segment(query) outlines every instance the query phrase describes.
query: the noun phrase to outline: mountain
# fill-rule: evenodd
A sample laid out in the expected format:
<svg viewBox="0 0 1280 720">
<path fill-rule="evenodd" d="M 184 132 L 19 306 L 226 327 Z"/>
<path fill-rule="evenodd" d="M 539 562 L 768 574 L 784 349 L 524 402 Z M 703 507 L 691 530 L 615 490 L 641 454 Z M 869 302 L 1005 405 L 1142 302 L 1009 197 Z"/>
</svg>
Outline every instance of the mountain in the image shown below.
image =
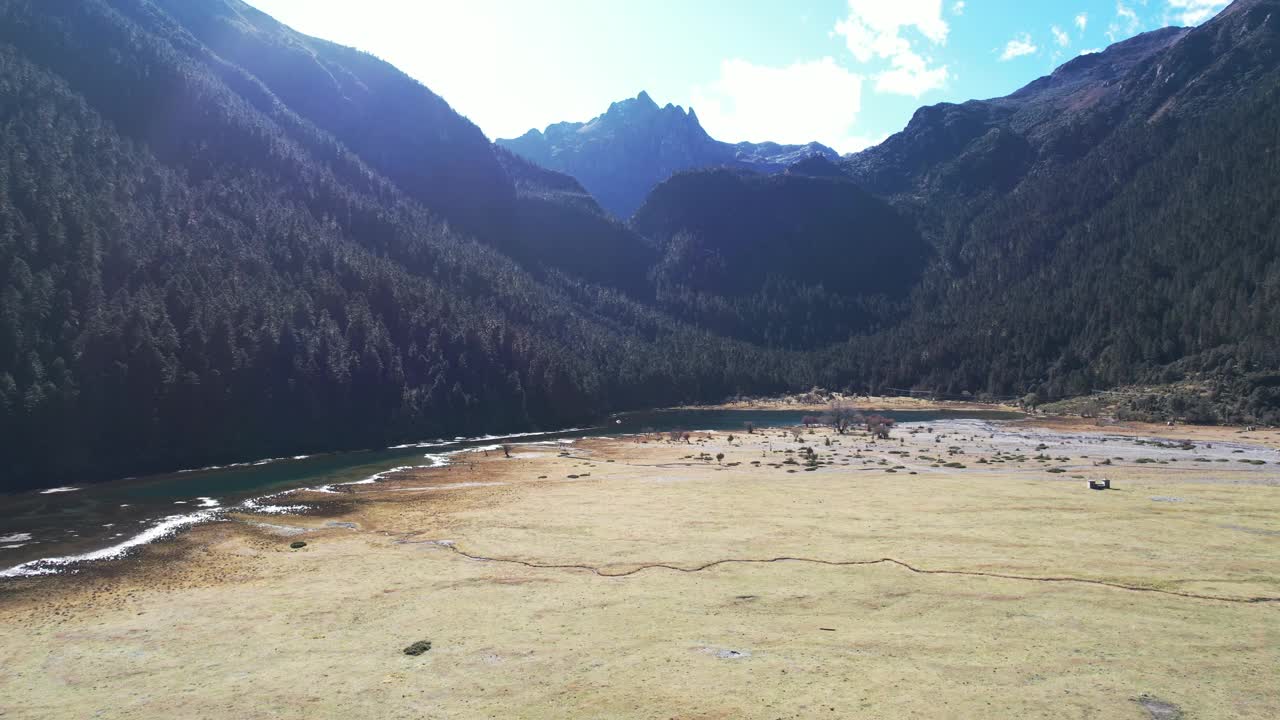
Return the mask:
<svg viewBox="0 0 1280 720">
<path fill-rule="evenodd" d="M 893 208 L 859 188 L 828 161 L 815 156 L 783 174 L 768 176 L 741 170 L 719 169 L 679 173 L 657 187 L 632 219 L 632 227 L 660 245 L 661 259 L 651 274 L 660 308 L 676 317 L 723 334 L 772 347 L 811 349 L 837 342 L 890 320 L 925 267 L 930 251 L 915 229 Z"/>
<path fill-rule="evenodd" d="M 803 207 L 798 200 L 773 201 L 757 181 L 728 181 L 719 170 L 678 175 L 654 190 L 632 223 L 642 232 L 669 239 L 664 261 L 686 275 L 662 270 L 657 276 L 663 310 L 730 334 L 734 325 L 785 317 L 790 331 L 769 337 L 824 339 L 821 330 L 853 331 L 848 340 L 816 353 L 862 388 L 909 387 L 956 395 L 1068 397 L 1118 385 L 1179 383 L 1197 390 L 1178 399 L 1153 401 L 1165 415 L 1280 422 L 1280 155 L 1280 1 L 1238 0 L 1200 27 L 1156 30 L 1071 61 L 1007 97 L 921 108 L 903 131 L 872 148 L 833 163 L 837 171 L 874 200 L 894 209 L 929 248 L 925 258 L 885 269 L 874 252 L 860 269 L 867 234 L 890 247 L 916 247 L 889 222 L 866 233 L 804 231 L 804 244 L 785 231 L 789 211 Z M 756 292 L 744 305 L 740 287 L 723 287 L 736 248 L 747 248 L 737 262 L 760 253 L 756 228 L 795 255 L 767 255 L 767 267 L 789 280 L 838 287 L 820 268 L 831 266 L 869 291 L 855 306 L 813 302 L 793 284 L 787 293 Z M 833 178 L 833 164 L 809 160 L 784 175 Z M 831 210 L 809 206 L 812 217 L 835 217 Z M 676 251 L 694 259 L 671 262 Z"/>
<path fill-rule="evenodd" d="M 1055 398 L 1122 384 L 1188 381 L 1206 389 L 1203 398 L 1229 398 L 1201 417 L 1280 417 L 1272 374 L 1280 363 L 1280 161 L 1274 146 L 1280 134 L 1280 4 L 1274 0 L 1237 0 L 1201 27 L 1157 30 L 1072 61 L 1006 98 L 921 109 L 902 133 L 841 163 L 850 178 L 910 216 L 938 254 L 913 292 L 912 311 L 898 327 L 846 347 L 842 356 L 867 376 L 954 392 L 964 389 L 1010 394 L 1031 391 Z"/>
<path fill-rule="evenodd" d="M 635 252 L 638 268 L 652 264 L 653 246 L 606 216 L 574 180 L 530 165 L 494 147 L 436 94 L 373 57 L 294 32 L 238 0 L 84 0 L 62 4 L 22 0 L 0 4 L 0 437 L 1 489 L 72 482 L 264 457 L 583 422 L 616 409 L 721 397 L 742 387 L 782 389 L 810 382 L 803 360 L 758 350 L 674 321 L 605 284 L 583 279 L 595 273 L 624 287 L 646 283 L 614 274 L 605 261 Z"/>
<path fill-rule="evenodd" d="M 1280 0 L 1238 0 L 1201 27 L 1150 33 L 1078 59 L 1008 97 L 922 108 L 903 132 L 848 159 L 767 145 L 734 147 L 708 139 L 692 114 L 639 97 L 574 130 L 563 154 L 619 173 L 638 210 L 626 224 L 590 179 L 489 141 L 428 88 L 371 56 L 297 33 L 237 0 L 12 0 L 0 4 L 0 434 L 5 489 L 449 436 L 586 423 L 612 411 L 813 387 L 866 390 L 906 386 L 948 394 L 1061 397 L 1127 384 L 1178 383 L 1193 389 L 1134 404 L 1134 412 L 1209 420 L 1280 421 Z M 712 166 L 675 166 L 698 155 Z"/>
<path fill-rule="evenodd" d="M 682 170 L 725 166 L 767 173 L 778 172 L 812 154 L 837 159 L 835 151 L 816 142 L 803 145 L 780 145 L 772 142 L 730 144 L 712 139 L 701 126 L 694 111 L 669 104 L 660 108 L 643 90 L 635 98 L 613 103 L 605 113 L 585 123 L 562 122 L 548 126 L 542 133 L 534 128 L 519 138 L 496 140 L 498 144 L 539 165 L 573 176 L 616 217 L 627 218 L 637 209 L 653 186 Z"/>
<path fill-rule="evenodd" d="M 944 103 L 919 109 L 903 131 L 842 161 L 847 172 L 866 188 L 882 195 L 928 192 L 963 194 L 1010 190 L 1037 163 L 1042 166 L 1077 157 L 1091 149 L 1129 110 L 1124 104 L 1131 98 L 1123 79 L 1139 65 L 1180 41 L 1191 31 L 1185 28 L 1165 28 L 1136 36 L 1099 52 L 1080 56 L 1006 97 L 971 101 L 960 104 Z"/>
</svg>

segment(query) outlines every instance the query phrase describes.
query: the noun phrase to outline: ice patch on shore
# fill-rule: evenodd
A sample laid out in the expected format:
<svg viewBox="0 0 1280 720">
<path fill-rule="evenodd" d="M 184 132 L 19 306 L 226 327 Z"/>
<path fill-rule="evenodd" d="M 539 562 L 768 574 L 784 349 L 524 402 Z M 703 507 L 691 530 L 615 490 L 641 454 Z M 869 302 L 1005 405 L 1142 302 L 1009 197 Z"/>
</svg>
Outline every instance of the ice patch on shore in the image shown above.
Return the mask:
<svg viewBox="0 0 1280 720">
<path fill-rule="evenodd" d="M 387 449 L 402 449 L 436 447 L 468 442 L 475 442 L 510 439 L 561 434 L 575 432 L 583 432 L 587 428 L 569 428 L 561 430 L 528 432 L 495 435 L 489 434 L 473 437 L 456 437 L 452 440 L 437 439 L 428 441 L 391 446 Z"/>
<path fill-rule="evenodd" d="M 183 474 L 214 471 L 248 467 L 260 466 L 278 462 L 304 460 L 313 456 L 311 455 L 296 455 L 298 456 L 264 458 L 259 460 L 231 463 L 224 465 L 213 465 L 196 468 L 176 470 L 174 474 Z"/>
<path fill-rule="evenodd" d="M 119 558 L 132 549 L 173 535 L 185 528 L 199 523 L 217 519 L 219 510 L 206 510 L 182 515 L 173 515 L 163 518 L 144 531 L 120 543 L 98 550 L 82 554 L 34 560 L 0 571 L 0 578 L 26 577 L 55 574 L 76 563 Z"/>
<path fill-rule="evenodd" d="M 226 465 L 213 465 L 197 468 L 183 469 L 175 471 L 175 474 L 181 474 L 216 471 L 248 466 L 253 463 L 248 462 L 234 463 Z"/>
<path fill-rule="evenodd" d="M 59 487 L 47 489 L 40 491 L 40 494 L 44 495 L 60 493 L 74 492 L 79 490 L 82 488 L 67 486 L 69 487 Z"/>
<path fill-rule="evenodd" d="M 431 469 L 447 466 L 449 462 L 449 455 L 454 453 L 444 453 L 442 454 L 427 454 L 423 456 L 428 462 L 422 465 L 407 465 L 395 467 L 375 473 L 369 477 L 359 480 L 321 486 L 312 489 L 320 492 L 337 492 L 332 489 L 336 486 L 347 486 L 375 484 L 391 475 L 412 470 Z"/>
<path fill-rule="evenodd" d="M 358 485 L 373 484 L 383 479 L 389 475 L 410 470 L 416 469 L 420 466 L 401 466 L 381 471 L 361 480 L 354 481 L 343 483 L 339 483 L 339 485 Z"/>
<path fill-rule="evenodd" d="M 239 510 L 260 514 L 270 514 L 274 515 L 291 514 L 308 511 L 310 507 L 304 504 L 277 504 L 270 501 L 307 490 L 309 488 L 296 488 L 245 500 L 238 506 Z"/>
<path fill-rule="evenodd" d="M 424 455 L 425 464 L 400 466 L 381 471 L 357 481 L 291 489 L 246 500 L 233 508 L 223 507 L 214 497 L 196 497 L 196 506 L 205 509 L 181 515 L 170 515 L 159 520 L 143 531 L 109 547 L 81 554 L 34 560 L 0 571 L 0 578 L 32 577 L 62 572 L 79 563 L 120 558 L 135 548 L 173 536 L 184 529 L 201 523 L 220 519 L 228 510 L 270 515 L 294 514 L 312 509 L 307 505 L 276 503 L 276 499 L 299 492 L 337 493 L 336 486 L 373 484 L 393 474 L 413 470 L 440 468 L 450 464 L 450 457 L 457 454 L 500 450 L 503 444 L 489 444 L 480 446 Z M 288 458 L 268 458 L 263 460 L 177 471 L 189 473 L 245 467 L 289 460 L 301 460 L 312 456 L 301 455 Z M 426 490 L 441 490 L 507 484 L 498 482 L 468 482 L 420 488 Z M 24 533 L 0 538 L 0 542 L 10 542 L 1 548 L 20 547 L 31 536 Z M 460 440 L 469 441 L 521 437 L 579 431 L 572 429 L 562 431 L 496 436 Z M 571 445 L 576 439 L 558 439 L 517 444 Z M 44 490 L 44 494 L 75 491 L 81 488 L 67 487 Z M 128 508 L 129 504 L 119 504 L 120 508 Z M 174 501 L 184 505 L 189 501 Z"/>
<path fill-rule="evenodd" d="M 310 508 L 306 505 L 300 504 L 285 505 L 265 504 L 258 501 L 261 499 L 251 499 L 244 502 L 240 505 L 240 509 L 257 514 L 266 514 L 277 515 L 292 514 L 306 511 Z"/>
</svg>

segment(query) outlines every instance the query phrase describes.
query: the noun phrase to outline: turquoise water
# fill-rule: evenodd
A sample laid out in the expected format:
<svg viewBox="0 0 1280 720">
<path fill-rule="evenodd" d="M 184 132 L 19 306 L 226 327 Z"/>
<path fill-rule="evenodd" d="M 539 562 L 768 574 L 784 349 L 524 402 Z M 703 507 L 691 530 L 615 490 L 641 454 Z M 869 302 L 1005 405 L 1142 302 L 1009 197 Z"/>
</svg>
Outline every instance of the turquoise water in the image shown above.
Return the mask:
<svg viewBox="0 0 1280 720">
<path fill-rule="evenodd" d="M 76 557 L 94 553 L 107 557 L 121 555 L 130 548 L 159 538 L 197 522 L 215 518 L 224 508 L 269 505 L 272 501 L 261 498 L 293 489 L 366 481 L 395 468 L 428 466 L 445 462 L 448 453 L 500 442 L 543 442 L 587 436 L 632 434 L 643 431 L 667 432 L 673 429 L 739 431 L 749 422 L 760 428 L 794 426 L 813 411 L 690 409 L 630 413 L 614 416 L 599 427 L 514 436 L 429 441 L 387 449 L 274 459 L 73 487 L 64 491 L 31 492 L 0 497 L 0 576 L 30 574 L 13 568 L 39 559 Z M 967 418 L 1004 419 L 1017 416 L 1004 412 L 880 411 L 904 423 Z M 28 569 L 49 571 L 60 563 Z"/>
</svg>

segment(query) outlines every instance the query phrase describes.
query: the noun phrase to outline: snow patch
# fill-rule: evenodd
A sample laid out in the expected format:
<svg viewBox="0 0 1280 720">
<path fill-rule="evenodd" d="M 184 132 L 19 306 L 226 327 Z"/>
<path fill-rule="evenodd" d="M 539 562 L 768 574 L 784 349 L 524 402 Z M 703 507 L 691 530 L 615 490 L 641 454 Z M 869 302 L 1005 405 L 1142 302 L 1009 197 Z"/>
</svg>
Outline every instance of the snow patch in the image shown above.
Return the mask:
<svg viewBox="0 0 1280 720">
<path fill-rule="evenodd" d="M 543 431 L 503 434 L 489 434 L 472 437 L 455 437 L 451 442 L 439 439 L 428 441 L 391 446 L 387 449 L 401 449 L 435 447 L 460 443 L 511 439 L 527 437 L 543 436 L 585 431 L 587 428 L 568 428 L 563 430 Z"/>
<path fill-rule="evenodd" d="M 0 578 L 11 577 L 24 577 L 55 574 L 76 563 L 119 558 L 132 549 L 175 534 L 184 528 L 200 523 L 217 519 L 219 510 L 206 510 L 182 515 L 173 515 L 163 518 L 144 531 L 120 543 L 98 550 L 82 554 L 34 560 L 0 571 Z"/>
</svg>

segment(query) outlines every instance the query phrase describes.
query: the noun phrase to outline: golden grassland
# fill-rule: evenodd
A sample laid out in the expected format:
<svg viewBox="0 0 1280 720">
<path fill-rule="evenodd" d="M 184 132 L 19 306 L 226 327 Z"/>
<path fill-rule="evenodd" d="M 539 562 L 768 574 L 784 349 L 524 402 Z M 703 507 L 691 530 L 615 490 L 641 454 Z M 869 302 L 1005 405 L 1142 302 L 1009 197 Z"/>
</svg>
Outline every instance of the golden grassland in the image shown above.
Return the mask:
<svg viewBox="0 0 1280 720">
<path fill-rule="evenodd" d="M 568 718 L 989 718 L 1150 718 L 1142 701 L 1169 703 L 1190 718 L 1280 718 L 1280 602 L 1242 602 L 1280 594 L 1280 455 L 1262 465 L 1236 461 L 1274 451 L 1235 452 L 1226 441 L 1274 447 L 1272 440 L 1217 428 L 1190 450 L 1165 449 L 1115 438 L 1100 443 L 1086 424 L 1055 421 L 1054 434 L 1021 422 L 996 430 L 949 424 L 879 442 L 817 430 L 797 440 L 778 429 L 754 434 L 696 433 L 688 446 L 649 438 L 601 439 L 462 456 L 450 467 L 405 473 L 348 494 L 301 496 L 321 510 L 295 517 L 245 517 L 204 526 L 125 561 L 87 570 L 75 577 L 24 580 L 0 587 L 0 716 L 8 718 Z M 409 658 L 400 649 L 421 638 L 433 641 L 430 652 Z M 1088 491 L 1084 477 L 1110 477 L 1114 491 Z M 821 464 L 807 472 L 797 450 L 813 446 Z"/>
</svg>

